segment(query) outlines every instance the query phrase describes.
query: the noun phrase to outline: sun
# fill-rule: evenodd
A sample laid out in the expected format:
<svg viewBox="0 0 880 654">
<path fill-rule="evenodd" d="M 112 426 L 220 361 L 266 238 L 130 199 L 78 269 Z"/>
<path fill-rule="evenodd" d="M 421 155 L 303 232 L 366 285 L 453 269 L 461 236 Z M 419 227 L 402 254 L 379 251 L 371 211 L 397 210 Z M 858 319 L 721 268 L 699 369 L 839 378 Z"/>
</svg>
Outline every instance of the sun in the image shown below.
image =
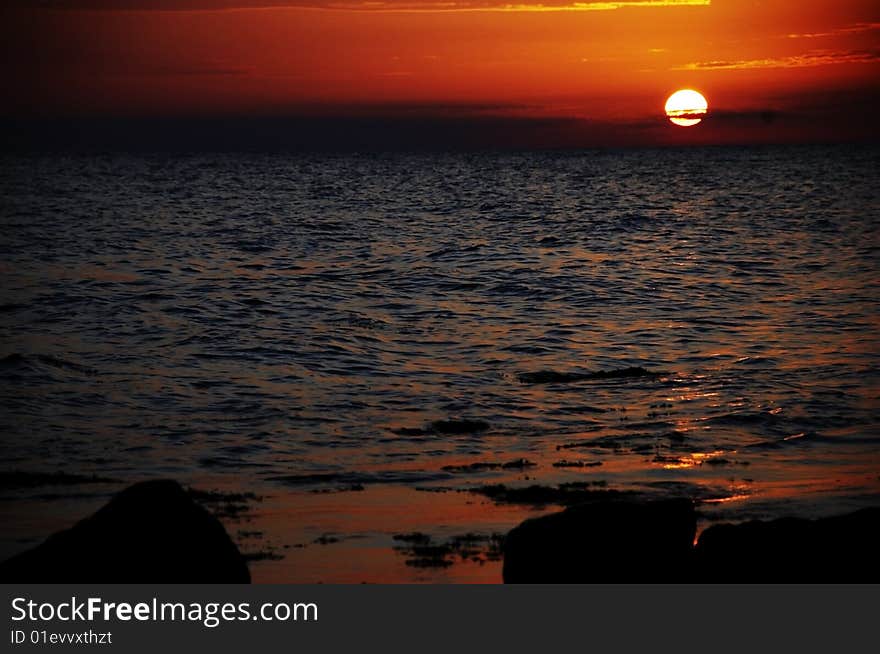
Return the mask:
<svg viewBox="0 0 880 654">
<path fill-rule="evenodd" d="M 699 124 L 706 115 L 708 110 L 708 104 L 706 98 L 700 93 L 691 89 L 685 89 L 674 92 L 667 100 L 665 106 L 665 112 L 673 124 L 683 127 L 690 127 Z"/>
</svg>

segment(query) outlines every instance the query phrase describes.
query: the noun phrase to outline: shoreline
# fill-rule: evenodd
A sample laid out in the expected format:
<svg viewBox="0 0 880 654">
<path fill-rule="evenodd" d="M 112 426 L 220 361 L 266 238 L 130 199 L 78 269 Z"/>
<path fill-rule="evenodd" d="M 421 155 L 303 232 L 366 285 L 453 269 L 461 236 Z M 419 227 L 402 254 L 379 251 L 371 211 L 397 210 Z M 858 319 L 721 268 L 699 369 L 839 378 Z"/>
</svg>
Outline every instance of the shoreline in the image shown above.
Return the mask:
<svg viewBox="0 0 880 654">
<path fill-rule="evenodd" d="M 253 583 L 502 583 L 501 560 L 492 549 L 498 538 L 529 518 L 556 513 L 564 508 L 565 502 L 508 502 L 463 489 L 417 490 L 406 485 L 374 484 L 360 490 L 302 490 L 262 484 L 246 490 L 232 484 L 229 476 L 201 478 L 195 500 L 219 519 L 248 562 Z M 60 486 L 27 499 L 3 498 L 9 527 L 0 551 L 2 561 L 43 541 L 50 534 L 66 528 L 104 504 L 115 493 L 128 486 L 128 482 Z M 758 515 L 767 518 L 790 516 L 817 518 L 837 515 L 861 508 L 880 505 L 880 493 L 857 496 L 831 495 L 791 497 L 761 506 L 760 497 L 741 498 L 730 503 L 698 503 L 697 536 L 713 523 L 746 521 Z M 530 489 L 529 480 L 521 479 L 510 488 Z"/>
</svg>

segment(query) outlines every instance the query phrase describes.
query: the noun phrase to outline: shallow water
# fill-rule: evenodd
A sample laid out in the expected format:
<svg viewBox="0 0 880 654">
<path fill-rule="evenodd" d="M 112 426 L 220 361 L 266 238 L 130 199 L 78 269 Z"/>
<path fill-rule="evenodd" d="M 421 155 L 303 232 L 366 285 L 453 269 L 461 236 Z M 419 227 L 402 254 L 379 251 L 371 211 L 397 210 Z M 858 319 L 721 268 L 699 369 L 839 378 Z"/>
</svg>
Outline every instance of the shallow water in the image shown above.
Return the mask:
<svg viewBox="0 0 880 654">
<path fill-rule="evenodd" d="M 880 151 L 865 146 L 444 155 L 345 155 L 39 156 L 2 159 L 0 342 L 0 455 L 5 470 L 94 473 L 126 482 L 160 475 L 200 486 L 254 491 L 267 497 L 250 519 L 285 558 L 255 563 L 256 576 L 265 580 L 492 580 L 498 562 L 430 570 L 405 565 L 390 536 L 416 530 L 448 535 L 502 531 L 530 513 L 525 507 L 503 507 L 461 490 L 492 483 L 597 482 L 597 487 L 690 496 L 700 501 L 705 520 L 800 513 L 811 516 L 879 502 L 880 494 L 880 284 L 880 205 L 876 184 Z M 11 554 L 99 501 L 85 499 L 58 518 L 44 489 L 3 490 L 9 527 L 0 551 Z M 614 371 L 636 366 L 658 375 L 524 384 L 521 373 Z M 489 429 L 451 435 L 425 429 L 432 421 L 464 418 L 486 422 Z M 295 547 L 328 532 L 343 536 L 325 547 Z M 503 467 L 522 458 L 536 465 Z"/>
</svg>

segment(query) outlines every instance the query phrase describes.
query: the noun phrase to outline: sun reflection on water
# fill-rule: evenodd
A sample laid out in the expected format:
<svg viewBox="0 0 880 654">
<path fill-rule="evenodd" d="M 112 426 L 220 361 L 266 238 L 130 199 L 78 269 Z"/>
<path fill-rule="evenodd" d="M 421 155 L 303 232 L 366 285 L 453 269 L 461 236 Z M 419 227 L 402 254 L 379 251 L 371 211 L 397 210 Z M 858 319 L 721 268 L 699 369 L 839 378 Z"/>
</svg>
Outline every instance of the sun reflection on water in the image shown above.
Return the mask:
<svg viewBox="0 0 880 654">
<path fill-rule="evenodd" d="M 669 470 L 691 468 L 702 465 L 711 459 L 719 457 L 727 452 L 723 450 L 714 450 L 716 451 L 706 453 L 704 452 L 697 452 L 679 458 L 678 461 L 672 462 L 664 463 L 662 467 Z"/>
</svg>

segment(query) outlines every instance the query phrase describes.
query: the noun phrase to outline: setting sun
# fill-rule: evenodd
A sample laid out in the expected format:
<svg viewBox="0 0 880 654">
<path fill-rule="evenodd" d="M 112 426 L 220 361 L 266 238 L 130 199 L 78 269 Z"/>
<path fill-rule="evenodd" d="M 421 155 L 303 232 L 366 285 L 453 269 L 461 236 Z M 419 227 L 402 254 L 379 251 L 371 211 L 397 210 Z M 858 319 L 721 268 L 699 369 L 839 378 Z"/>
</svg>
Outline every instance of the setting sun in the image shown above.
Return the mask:
<svg viewBox="0 0 880 654">
<path fill-rule="evenodd" d="M 110 584 L 133 584 L 129 599 L 156 597 L 158 583 L 172 584 L 164 602 L 168 645 L 201 631 L 205 650 L 254 642 L 252 654 L 272 654 L 271 636 L 333 650 L 365 632 L 413 648 L 447 635 L 451 646 L 483 625 L 497 650 L 504 616 L 529 614 L 535 637 L 512 639 L 533 649 L 557 644 L 553 626 L 570 613 L 570 592 L 558 607 L 490 597 L 499 616 L 446 600 L 438 613 L 420 593 L 407 602 L 333 595 L 332 585 L 578 584 L 578 601 L 620 649 L 619 632 L 652 621 L 646 635 L 675 630 L 691 585 L 761 584 L 726 607 L 706 598 L 706 616 L 689 616 L 688 633 L 720 612 L 743 643 L 756 640 L 764 584 L 880 584 L 876 533 L 880 533 L 880 211 L 876 184 L 880 149 L 880 0 L 6 0 L 0 4 L 3 95 L 0 114 L 0 583 L 15 590 L 10 643 L 66 645 L 106 627 L 123 643 L 160 645 L 162 615 L 127 630 L 121 618 L 61 620 L 54 593 L 28 593 L 29 584 Z M 201 587 L 246 584 L 291 585 L 285 597 L 246 593 L 248 616 Z M 635 613 L 626 584 L 688 584 L 686 598 L 659 587 L 670 619 L 655 616 L 657 592 Z M 839 604 L 836 590 L 803 625 L 774 617 L 790 650 Z M 867 597 L 835 629 L 849 642 Z M 300 624 L 319 602 L 327 615 L 323 629 Z M 341 609 L 359 614 L 348 626 Z"/>
<path fill-rule="evenodd" d="M 690 127 L 699 124 L 707 113 L 708 105 L 706 98 L 699 92 L 689 89 L 684 89 L 676 92 L 667 99 L 665 106 L 665 112 L 673 124 L 684 127 Z"/>
</svg>

